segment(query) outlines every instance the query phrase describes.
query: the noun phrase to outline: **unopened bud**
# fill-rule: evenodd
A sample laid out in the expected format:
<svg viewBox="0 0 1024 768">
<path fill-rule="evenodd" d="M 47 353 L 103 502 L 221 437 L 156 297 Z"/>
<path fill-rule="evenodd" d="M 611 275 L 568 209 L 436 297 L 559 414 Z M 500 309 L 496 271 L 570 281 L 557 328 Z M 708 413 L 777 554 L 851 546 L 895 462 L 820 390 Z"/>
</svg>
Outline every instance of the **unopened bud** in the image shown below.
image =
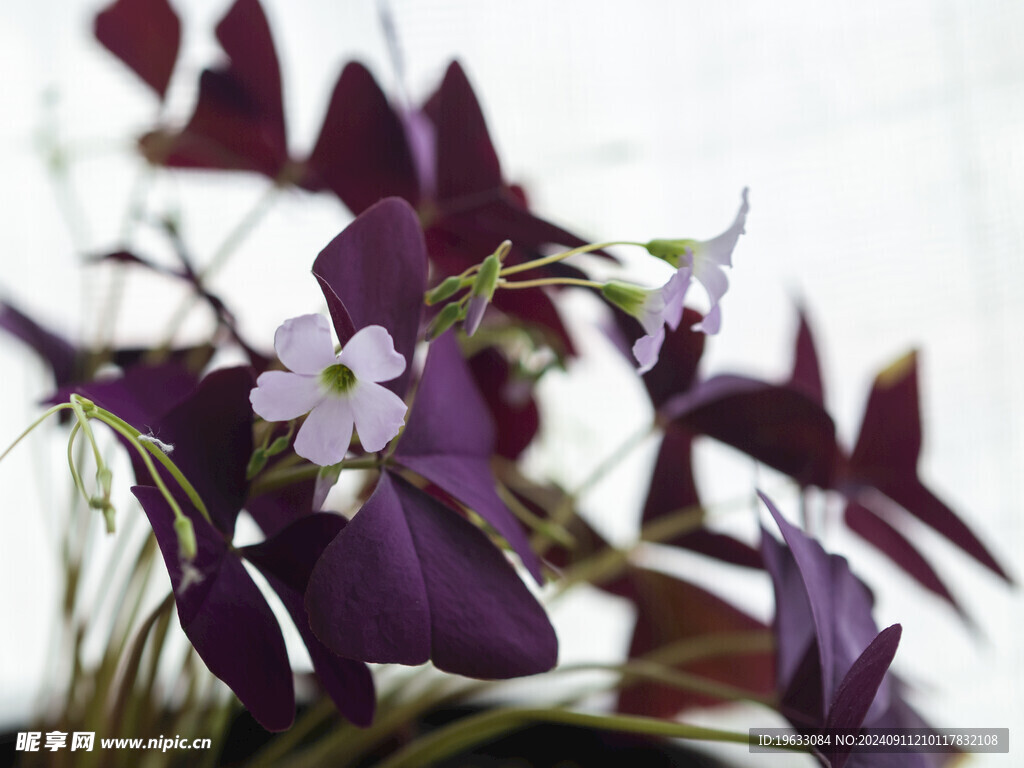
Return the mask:
<svg viewBox="0 0 1024 768">
<path fill-rule="evenodd" d="M 437 286 L 426 294 L 425 302 L 429 306 L 439 303 L 449 298 L 459 291 L 462 286 L 462 278 L 455 276 L 447 278 Z"/>
<path fill-rule="evenodd" d="M 110 469 L 104 466 L 97 471 L 97 482 L 103 494 L 104 498 L 109 499 L 111 493 L 112 481 L 112 473 Z"/>
<path fill-rule="evenodd" d="M 253 453 L 248 463 L 246 471 L 246 479 L 251 480 L 266 466 L 269 457 L 267 450 L 258 447 Z"/>
<path fill-rule="evenodd" d="M 436 338 L 445 332 L 463 317 L 463 307 L 457 303 L 450 303 L 441 309 L 431 322 L 428 327 L 425 335 L 428 342 Z"/>
</svg>

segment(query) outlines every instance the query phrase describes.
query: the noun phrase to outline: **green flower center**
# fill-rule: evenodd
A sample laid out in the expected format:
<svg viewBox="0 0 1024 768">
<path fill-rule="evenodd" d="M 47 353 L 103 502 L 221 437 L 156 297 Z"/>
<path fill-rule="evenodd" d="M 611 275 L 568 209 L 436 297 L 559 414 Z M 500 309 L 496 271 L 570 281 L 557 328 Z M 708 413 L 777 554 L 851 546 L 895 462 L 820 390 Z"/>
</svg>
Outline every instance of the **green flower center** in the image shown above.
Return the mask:
<svg viewBox="0 0 1024 768">
<path fill-rule="evenodd" d="M 321 373 L 320 378 L 321 383 L 329 392 L 340 394 L 344 394 L 350 391 L 354 386 L 356 382 L 355 374 L 345 365 L 338 363 L 325 368 Z"/>
</svg>

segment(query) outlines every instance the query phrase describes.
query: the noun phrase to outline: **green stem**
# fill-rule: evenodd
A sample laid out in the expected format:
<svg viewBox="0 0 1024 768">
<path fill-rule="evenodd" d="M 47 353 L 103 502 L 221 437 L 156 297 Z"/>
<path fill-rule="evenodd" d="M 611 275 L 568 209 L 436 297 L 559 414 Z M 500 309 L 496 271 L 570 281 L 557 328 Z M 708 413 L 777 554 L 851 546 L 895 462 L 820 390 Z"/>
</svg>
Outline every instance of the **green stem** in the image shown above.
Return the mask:
<svg viewBox="0 0 1024 768">
<path fill-rule="evenodd" d="M 623 683 L 645 680 L 686 691 L 693 692 L 722 701 L 749 701 L 771 708 L 775 707 L 776 701 L 771 697 L 762 696 L 757 693 L 655 662 L 637 659 L 619 665 L 595 664 L 580 664 L 558 669 L 562 672 L 589 671 L 611 672 L 619 675 Z M 621 683 L 613 687 L 622 687 Z"/>
<path fill-rule="evenodd" d="M 650 434 L 655 431 L 657 425 L 651 424 L 631 435 L 593 469 L 587 475 L 571 494 L 572 498 L 578 498 L 583 493 L 605 477 L 619 462 L 633 450 L 645 441 Z"/>
<path fill-rule="evenodd" d="M 524 289 L 554 285 L 562 285 L 586 287 L 601 290 L 605 284 L 603 283 L 586 279 L 562 277 L 553 277 L 519 281 L 499 281 L 497 287 L 503 289 Z"/>
<path fill-rule="evenodd" d="M 609 247 L 624 245 L 637 246 L 646 248 L 646 244 L 632 241 L 610 241 L 601 243 L 589 244 L 538 259 L 504 268 L 500 271 L 500 276 L 504 277 L 559 262 L 576 255 L 602 250 Z"/>
<path fill-rule="evenodd" d="M 61 403 L 52 407 L 46 411 L 23 431 L 8 447 L 0 456 L 0 462 L 29 434 L 50 416 L 62 410 L 68 409 L 74 407 L 69 403 Z"/>
<path fill-rule="evenodd" d="M 176 519 L 187 519 L 174 498 L 170 493 L 153 464 L 151 456 L 155 456 L 172 476 L 207 522 L 213 524 L 206 506 L 191 484 L 170 458 L 157 447 L 148 443 L 141 443 L 138 439 L 141 432 L 113 414 L 100 408 L 95 408 L 95 417 L 125 437 L 137 450 L 161 492 L 174 512 Z"/>
<path fill-rule="evenodd" d="M 125 659 L 117 694 L 105 722 L 116 732 L 118 731 L 127 704 L 133 693 L 145 646 L 151 630 L 164 613 L 170 610 L 174 600 L 173 591 L 156 607 L 139 628 L 131 644 L 128 654 Z"/>
<path fill-rule="evenodd" d="M 90 498 L 80 474 L 75 465 L 73 449 L 76 437 L 81 429 L 81 423 L 76 421 L 69 436 L 67 454 L 69 467 L 73 480 L 74 484 L 78 489 L 83 499 L 88 503 Z"/>
<path fill-rule="evenodd" d="M 376 768 L 425 768 L 444 758 L 535 723 L 551 723 L 590 728 L 604 731 L 621 732 L 663 737 L 745 744 L 749 743 L 748 734 L 702 727 L 655 719 L 630 716 L 591 714 L 559 709 L 527 708 L 508 708 L 491 710 L 461 719 L 415 741 L 379 764 Z"/>
<path fill-rule="evenodd" d="M 305 463 L 297 466 L 277 467 L 256 477 L 250 487 L 249 497 L 252 498 L 297 483 L 316 478 L 322 467 L 311 463 Z M 345 460 L 341 462 L 341 469 L 374 469 L 380 467 L 381 461 L 374 455 Z"/>
</svg>

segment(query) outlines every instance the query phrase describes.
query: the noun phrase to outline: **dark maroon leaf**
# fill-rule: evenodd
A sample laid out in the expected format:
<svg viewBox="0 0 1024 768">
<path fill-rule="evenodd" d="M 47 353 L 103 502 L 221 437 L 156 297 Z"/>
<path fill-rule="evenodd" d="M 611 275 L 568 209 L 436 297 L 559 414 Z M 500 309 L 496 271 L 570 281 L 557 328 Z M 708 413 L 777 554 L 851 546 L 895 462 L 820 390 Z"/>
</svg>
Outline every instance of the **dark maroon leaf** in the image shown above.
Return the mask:
<svg viewBox="0 0 1024 768">
<path fill-rule="evenodd" d="M 557 662 L 557 640 L 544 612 L 501 553 L 473 525 L 422 492 L 385 471 L 370 499 L 327 548 L 314 568 L 305 600 L 312 628 L 324 644 L 342 656 L 368 661 L 418 664 L 431 658 L 441 670 L 486 679 L 515 677 L 547 671 Z"/>
<path fill-rule="evenodd" d="M 391 334 L 397 352 L 406 357 L 405 373 L 383 385 L 402 397 L 406 392 L 412 371 L 412 360 L 419 329 L 426 283 L 427 258 L 422 231 L 415 213 L 407 203 L 397 198 L 388 198 L 366 210 L 323 249 L 314 263 L 313 274 L 330 287 L 343 304 L 354 328 L 358 330 L 370 325 L 381 325 Z M 347 330 L 336 325 L 336 331 L 341 338 Z"/>
<path fill-rule="evenodd" d="M 664 432 L 649 486 L 642 519 L 645 524 L 669 514 L 691 509 L 696 512 L 700 506 L 692 465 L 692 452 L 693 434 L 681 425 L 669 424 Z M 672 544 L 676 543 L 670 540 L 662 543 Z"/>
<path fill-rule="evenodd" d="M 685 393 L 671 397 L 660 410 L 664 418 L 673 420 L 692 431 L 715 438 L 792 477 L 802 484 L 830 487 L 836 459 L 835 431 L 833 421 L 820 405 L 799 391 L 736 375 L 721 375 L 701 382 Z"/>
<path fill-rule="evenodd" d="M 317 142 L 306 164 L 307 174 L 301 185 L 313 190 L 326 188 L 334 192 L 351 211 L 358 214 L 384 197 L 399 196 L 414 204 L 420 198 L 417 177 L 401 120 L 389 104 L 385 95 L 371 74 L 362 64 L 351 62 L 344 67 L 335 86 Z"/>
<path fill-rule="evenodd" d="M 263 727 L 273 732 L 289 729 L 294 719 L 295 703 L 291 671 L 282 634 L 274 615 L 239 559 L 232 554 L 218 531 L 211 526 L 188 504 L 183 507 L 195 526 L 198 551 L 195 559 L 185 571 L 180 559 L 177 539 L 173 527 L 173 513 L 157 488 L 137 486 L 132 489 L 149 518 L 171 579 L 182 629 L 211 672 L 226 683 Z"/>
<path fill-rule="evenodd" d="M 849 461 L 851 471 L 856 474 L 884 472 L 891 474 L 898 472 L 915 475 L 922 442 L 916 353 L 911 353 L 894 363 L 876 377 L 862 420 L 857 442 Z"/>
<path fill-rule="evenodd" d="M 343 528 L 346 520 L 338 514 L 317 513 L 302 518 L 262 544 L 241 550 L 241 554 L 256 565 L 281 599 L 301 635 L 310 655 L 316 675 L 342 714 L 356 725 L 367 726 L 372 722 L 375 705 L 374 683 L 370 671 L 364 663 L 337 656 L 319 641 L 311 630 L 304 604 L 304 596 L 312 568 L 324 549 Z"/>
<path fill-rule="evenodd" d="M 288 159 L 280 70 L 268 22 L 258 0 L 237 0 L 216 28 L 217 37 L 229 59 L 225 67 L 205 70 L 200 77 L 199 94 L 195 110 L 187 125 L 178 133 L 155 132 L 143 137 L 141 143 L 143 151 L 151 161 L 175 167 L 254 171 L 276 179 Z"/>
<path fill-rule="evenodd" d="M 478 391 L 482 394 L 495 424 L 496 438 L 494 453 L 514 461 L 532 441 L 540 426 L 540 415 L 532 393 L 533 383 L 523 379 L 517 379 L 510 365 L 500 351 L 491 346 L 475 354 L 468 362 Z"/>
<path fill-rule="evenodd" d="M 667 645 L 721 634 L 764 631 L 766 626 L 702 588 L 659 572 L 631 566 L 626 574 L 632 589 L 630 596 L 637 608 L 637 620 L 629 652 L 629 659 L 640 658 Z M 761 651 L 756 653 L 711 655 L 672 666 L 676 669 L 758 695 L 769 695 L 773 690 L 775 679 L 773 653 Z M 706 694 L 661 685 L 651 680 L 625 687 L 619 696 L 618 710 L 623 713 L 662 718 L 673 718 L 684 709 L 722 702 Z"/>
<path fill-rule="evenodd" d="M 706 334 L 691 329 L 704 318 L 697 312 L 688 308 L 683 311 L 682 321 L 676 330 L 666 329 L 666 336 L 659 355 L 659 363 L 643 375 L 644 384 L 655 408 L 659 409 L 673 396 L 688 391 L 693 384 L 705 344 Z M 635 320 L 618 313 L 623 319 L 623 325 L 630 321 L 630 346 L 644 333 Z M 634 359 L 630 348 L 628 357 L 632 363 Z"/>
<path fill-rule="evenodd" d="M 73 344 L 57 334 L 45 328 L 6 301 L 0 300 L 0 328 L 30 347 L 52 371 L 55 387 L 59 388 L 72 382 L 81 375 L 81 363 L 79 350 Z"/>
<path fill-rule="evenodd" d="M 497 495 L 490 462 L 495 442 L 494 426 L 483 398 L 476 387 L 453 334 L 449 332 L 432 342 L 422 376 L 404 432 L 395 451 L 395 460 L 429 480 L 477 513 L 509 542 L 538 583 L 543 580 L 540 563 L 518 521 Z"/>
<path fill-rule="evenodd" d="M 858 502 L 848 502 L 843 516 L 847 527 L 883 553 L 895 564 L 901 568 L 923 586 L 947 601 L 962 615 L 962 609 L 931 566 L 910 540 L 883 518 Z"/>
<path fill-rule="evenodd" d="M 840 684 L 830 707 L 825 727 L 829 731 L 856 731 L 861 727 L 895 655 L 903 631 L 899 624 L 895 624 L 880 632 L 856 660 Z M 832 768 L 843 768 L 853 745 L 846 746 L 837 744 L 822 751 L 830 761 Z"/>
<path fill-rule="evenodd" d="M 948 539 L 989 569 L 1007 581 L 1009 577 L 984 545 L 956 513 L 930 491 L 918 477 L 917 468 L 922 442 L 916 353 L 912 353 L 895 362 L 876 377 L 865 411 L 856 445 L 846 467 L 846 477 L 841 489 L 855 499 L 863 485 L 874 487 Z"/>
<path fill-rule="evenodd" d="M 117 0 L 97 14 L 94 23 L 94 33 L 97 40 L 128 66 L 163 99 L 172 75 L 179 49 L 181 36 L 181 23 L 179 17 L 167 0 Z"/>
<path fill-rule="evenodd" d="M 442 200 L 450 200 L 494 189 L 503 185 L 499 160 L 492 144 L 480 106 L 464 72 L 458 62 L 451 62 L 439 89 L 425 105 L 424 110 L 435 126 L 437 147 L 437 197 Z"/>
<path fill-rule="evenodd" d="M 804 393 L 819 405 L 824 405 L 824 390 L 818 357 L 812 333 L 805 313 L 801 310 L 799 314 L 799 324 L 795 344 L 793 368 L 789 383 L 790 387 Z"/>
<path fill-rule="evenodd" d="M 247 493 L 246 468 L 253 451 L 252 436 L 253 414 L 248 397 L 254 382 L 250 369 L 238 367 L 213 372 L 201 381 L 195 392 L 159 418 L 153 426 L 162 441 L 174 445 L 173 460 L 195 489 L 206 506 L 215 525 L 230 538 L 233 533 L 238 511 L 242 508 Z"/>
</svg>

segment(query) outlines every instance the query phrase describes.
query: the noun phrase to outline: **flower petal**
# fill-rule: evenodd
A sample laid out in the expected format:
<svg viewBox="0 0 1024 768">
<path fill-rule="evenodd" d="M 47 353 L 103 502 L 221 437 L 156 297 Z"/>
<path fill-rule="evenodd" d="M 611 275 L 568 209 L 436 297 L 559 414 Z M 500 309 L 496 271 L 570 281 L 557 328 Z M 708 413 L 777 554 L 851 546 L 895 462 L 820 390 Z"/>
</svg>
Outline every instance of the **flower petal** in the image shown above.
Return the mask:
<svg viewBox="0 0 1024 768">
<path fill-rule="evenodd" d="M 379 325 L 371 325 L 357 331 L 347 343 L 338 356 L 337 360 L 348 367 L 360 382 L 380 382 L 389 381 L 402 374 L 406 366 L 406 358 L 394 350 L 394 343 L 391 336 L 385 328 Z"/>
<path fill-rule="evenodd" d="M 637 371 L 641 375 L 651 370 L 658 361 L 660 350 L 665 338 L 665 328 L 661 325 L 654 334 L 643 336 L 634 343 L 632 350 L 636 360 L 641 364 Z"/>
<path fill-rule="evenodd" d="M 317 314 L 308 314 L 287 320 L 276 330 L 274 343 L 276 352 L 282 363 L 290 370 L 298 374 L 313 375 L 319 374 L 322 370 L 335 362 L 334 349 L 329 326 L 326 318 Z"/>
<path fill-rule="evenodd" d="M 412 359 L 419 331 L 426 285 L 427 256 L 423 232 L 416 212 L 405 202 L 396 198 L 387 198 L 367 209 L 321 251 L 314 263 L 313 272 L 324 283 L 330 286 L 345 307 L 355 329 L 379 324 L 387 329 L 393 340 L 395 349 L 408 360 Z M 407 365 L 404 372 L 386 387 L 400 395 L 405 395 L 412 373 Z M 340 337 L 343 329 L 337 329 Z"/>
<path fill-rule="evenodd" d="M 373 382 L 358 381 L 350 396 L 351 408 L 361 444 L 366 451 L 373 452 L 381 450 L 398 434 L 405 422 L 407 407 L 404 401 L 392 392 Z"/>
<path fill-rule="evenodd" d="M 681 266 L 661 289 L 665 306 L 662 317 L 663 321 L 673 330 L 677 329 L 682 318 L 683 310 L 683 304 L 693 272 L 689 267 Z"/>
<path fill-rule="evenodd" d="M 268 421 L 286 421 L 302 415 L 313 409 L 324 397 L 317 377 L 282 371 L 270 371 L 261 374 L 257 380 L 257 385 L 250 393 L 250 401 L 256 414 Z"/>
<path fill-rule="evenodd" d="M 712 263 L 721 266 L 732 266 L 731 257 L 740 235 L 744 234 L 746 216 L 749 210 L 748 195 L 748 189 L 744 188 L 742 192 L 742 201 L 741 206 L 732 224 L 726 231 L 712 239 L 698 244 L 695 255 L 695 261 L 700 262 Z"/>
<path fill-rule="evenodd" d="M 297 434 L 294 444 L 294 449 L 297 454 L 321 466 L 328 466 L 340 462 L 344 457 L 351 441 L 353 426 L 353 405 L 348 398 L 331 397 L 325 399 L 312 410 Z"/>
<path fill-rule="evenodd" d="M 720 307 L 716 302 L 708 311 L 703 320 L 693 325 L 691 330 L 698 331 L 710 335 L 714 335 L 719 332 L 721 325 L 721 312 Z"/>
</svg>

